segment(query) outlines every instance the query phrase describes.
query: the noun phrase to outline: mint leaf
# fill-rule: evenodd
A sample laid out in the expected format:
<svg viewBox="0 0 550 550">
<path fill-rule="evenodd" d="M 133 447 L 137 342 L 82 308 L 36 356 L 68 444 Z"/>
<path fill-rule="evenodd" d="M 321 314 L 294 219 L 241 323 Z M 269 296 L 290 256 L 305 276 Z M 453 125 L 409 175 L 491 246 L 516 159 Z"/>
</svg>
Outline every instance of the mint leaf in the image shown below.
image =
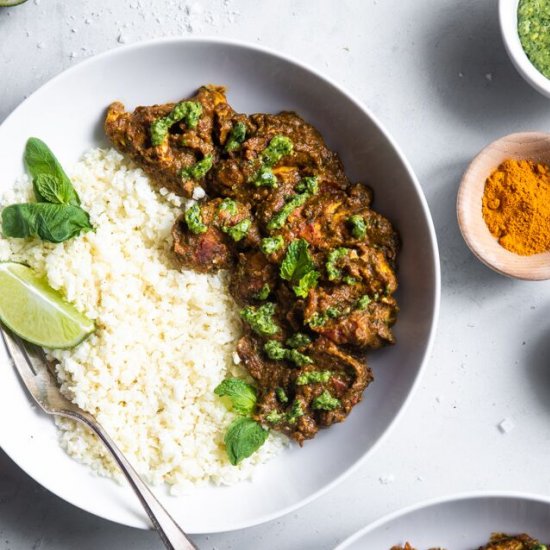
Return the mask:
<svg viewBox="0 0 550 550">
<path fill-rule="evenodd" d="M 60 182 L 53 176 L 48 174 L 41 174 L 33 179 L 33 186 L 35 195 L 40 202 L 46 202 L 56 204 L 72 204 L 76 207 L 78 204 L 75 199 L 76 193 L 68 180 L 64 180 Z"/>
<path fill-rule="evenodd" d="M 24 156 L 24 162 L 27 169 L 32 178 L 34 191 L 37 201 L 71 205 L 76 206 L 80 206 L 80 199 L 71 182 L 53 153 L 45 143 L 38 138 L 30 137 L 26 144 Z"/>
<path fill-rule="evenodd" d="M 255 388 L 241 379 L 237 378 L 229 378 L 224 380 L 218 385 L 214 391 L 214 393 L 220 397 L 228 397 L 236 413 L 243 415 L 250 415 L 254 410 L 257 399 L 257 393 Z"/>
<path fill-rule="evenodd" d="M 308 250 L 309 244 L 303 239 L 296 239 L 290 243 L 285 256 L 280 267 L 280 277 L 293 283 L 293 289 L 296 295 L 303 298 L 307 297 L 309 290 L 315 287 L 319 278 L 319 274 L 316 270 L 311 256 Z"/>
<path fill-rule="evenodd" d="M 2 212 L 2 232 L 5 237 L 24 238 L 37 236 L 44 240 L 55 243 L 62 242 L 92 229 L 88 214 L 78 206 L 44 203 L 29 203 L 27 204 L 16 204 L 6 207 Z"/>
<path fill-rule="evenodd" d="M 298 279 L 314 268 L 313 263 L 310 255 L 308 251 L 309 244 L 303 239 L 297 239 L 292 241 L 289 245 L 285 256 L 280 267 L 280 277 L 291 282 L 294 279 Z"/>
<path fill-rule="evenodd" d="M 299 280 L 293 287 L 295 294 L 299 297 L 305 298 L 309 295 L 309 290 L 317 286 L 318 279 L 320 274 L 316 271 L 310 271 Z"/>
<path fill-rule="evenodd" d="M 232 465 L 236 465 L 244 459 L 249 457 L 261 447 L 267 439 L 269 432 L 262 427 L 259 423 L 250 418 L 241 417 L 234 420 L 229 427 L 224 439 L 226 450 L 229 460 Z"/>
</svg>

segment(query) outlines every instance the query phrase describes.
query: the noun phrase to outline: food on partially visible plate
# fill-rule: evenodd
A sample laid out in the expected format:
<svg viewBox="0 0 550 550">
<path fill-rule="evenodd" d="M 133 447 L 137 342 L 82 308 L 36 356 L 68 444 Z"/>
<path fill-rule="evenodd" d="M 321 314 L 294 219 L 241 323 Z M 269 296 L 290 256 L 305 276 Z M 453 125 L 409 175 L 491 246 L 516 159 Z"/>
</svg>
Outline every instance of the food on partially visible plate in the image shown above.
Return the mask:
<svg viewBox="0 0 550 550">
<path fill-rule="evenodd" d="M 548 545 L 542 544 L 537 540 L 526 534 L 508 535 L 501 533 L 493 533 L 489 541 L 486 545 L 480 547 L 476 550 L 548 550 Z M 395 546 L 390 550 L 415 550 L 408 542 L 403 546 Z M 443 550 L 440 548 L 432 548 L 429 550 Z"/>
<path fill-rule="evenodd" d="M 318 131 L 293 112 L 246 115 L 235 112 L 227 102 L 223 86 L 202 86 L 194 97 L 175 103 L 138 108 L 128 113 L 119 101 L 110 105 L 105 122 L 106 132 L 115 147 L 142 167 L 158 187 L 166 187 L 179 196 L 197 199 L 176 222 L 173 231 L 175 255 L 184 269 L 200 273 L 229 272 L 231 295 L 240 308 L 243 334 L 236 349 L 257 390 L 257 405 L 251 417 L 261 425 L 282 432 L 301 443 L 315 436 L 319 429 L 344 420 L 358 402 L 373 376 L 365 360 L 365 352 L 394 342 L 392 329 L 398 310 L 394 294 L 397 288 L 395 266 L 399 240 L 390 222 L 372 209 L 372 191 L 362 183 L 350 183 L 338 155 L 328 149 Z"/>
</svg>

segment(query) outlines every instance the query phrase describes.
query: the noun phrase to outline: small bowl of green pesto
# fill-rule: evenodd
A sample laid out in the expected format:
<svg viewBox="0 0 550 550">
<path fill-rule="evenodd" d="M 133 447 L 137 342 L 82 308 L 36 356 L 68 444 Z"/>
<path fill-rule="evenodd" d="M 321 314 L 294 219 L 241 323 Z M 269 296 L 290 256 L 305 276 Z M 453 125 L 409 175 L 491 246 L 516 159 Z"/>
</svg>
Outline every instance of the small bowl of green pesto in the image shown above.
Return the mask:
<svg viewBox="0 0 550 550">
<path fill-rule="evenodd" d="M 505 46 L 512 62 L 518 71 L 527 82 L 543 95 L 550 97 L 550 0 L 499 0 L 499 14 L 501 30 Z"/>
</svg>

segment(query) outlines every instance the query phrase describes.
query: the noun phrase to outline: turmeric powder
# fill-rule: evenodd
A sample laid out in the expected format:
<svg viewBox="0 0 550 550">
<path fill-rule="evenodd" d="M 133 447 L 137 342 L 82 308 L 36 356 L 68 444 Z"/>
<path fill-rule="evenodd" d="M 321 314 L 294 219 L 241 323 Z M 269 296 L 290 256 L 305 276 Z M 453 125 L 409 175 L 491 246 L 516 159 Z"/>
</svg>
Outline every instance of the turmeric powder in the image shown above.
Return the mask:
<svg viewBox="0 0 550 550">
<path fill-rule="evenodd" d="M 527 160 L 505 160 L 486 180 L 482 203 L 482 211 L 484 219 L 490 231 L 504 248 L 519 255 L 532 255 L 550 250 L 550 169 L 548 165 Z"/>
</svg>

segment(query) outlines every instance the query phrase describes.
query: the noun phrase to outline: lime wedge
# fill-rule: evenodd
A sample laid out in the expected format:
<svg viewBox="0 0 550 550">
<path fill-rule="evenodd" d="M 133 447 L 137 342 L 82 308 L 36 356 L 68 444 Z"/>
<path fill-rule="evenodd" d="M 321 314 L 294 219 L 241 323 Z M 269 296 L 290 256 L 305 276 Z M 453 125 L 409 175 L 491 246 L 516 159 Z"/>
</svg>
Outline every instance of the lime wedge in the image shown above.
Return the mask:
<svg viewBox="0 0 550 550">
<path fill-rule="evenodd" d="M 7 7 L 16 6 L 23 3 L 27 1 L 28 0 L 0 0 L 0 7 Z"/>
<path fill-rule="evenodd" d="M 10 329 L 26 341 L 48 348 L 71 348 L 79 343 L 95 329 L 94 323 L 85 316 L 80 313 L 57 292 L 49 286 L 46 280 L 38 276 L 27 266 L 11 262 L 2 262 L 0 266 L 0 320 Z"/>
</svg>

